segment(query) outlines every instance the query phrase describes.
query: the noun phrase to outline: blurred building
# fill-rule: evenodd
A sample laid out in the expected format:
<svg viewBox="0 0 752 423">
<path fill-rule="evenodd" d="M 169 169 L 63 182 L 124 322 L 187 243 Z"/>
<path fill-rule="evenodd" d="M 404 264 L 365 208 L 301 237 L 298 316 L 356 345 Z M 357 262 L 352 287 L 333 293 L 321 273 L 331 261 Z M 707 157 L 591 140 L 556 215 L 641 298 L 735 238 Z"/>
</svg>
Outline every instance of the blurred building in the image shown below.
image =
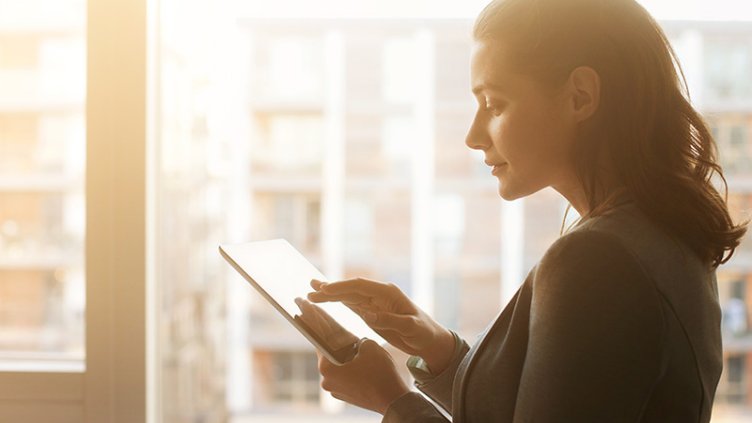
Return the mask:
<svg viewBox="0 0 752 423">
<path fill-rule="evenodd" d="M 84 3 L 74 0 L 59 2 L 36 1 L 20 5 L 2 0 L 0 10 L 11 11 L 0 15 L 0 359 L 6 368 L 30 358 L 72 364 L 76 369 L 82 366 L 84 300 L 83 267 L 84 207 L 83 180 L 85 145 L 83 108 L 85 91 Z M 56 14 L 54 19 L 38 14 L 38 6 Z"/>
<path fill-rule="evenodd" d="M 158 405 L 162 421 L 172 423 L 219 423 L 228 421 L 225 375 L 233 370 L 226 367 L 225 352 L 227 348 L 226 313 L 226 286 L 223 282 L 225 268 L 216 248 L 225 235 L 225 208 L 228 203 L 229 181 L 224 170 L 224 157 L 232 153 L 221 133 L 211 129 L 212 119 L 208 105 L 218 79 L 211 74 L 212 58 L 207 51 L 209 38 L 194 28 L 214 28 L 211 14 L 205 11 L 218 5 L 203 1 L 181 1 L 159 0 L 158 37 L 154 44 L 157 53 L 153 61 L 155 75 L 154 148 L 151 152 L 155 169 L 153 178 L 155 223 L 156 233 L 152 234 L 155 243 L 153 280 L 158 286 L 158 323 L 159 345 L 155 348 L 160 357 Z"/>
<path fill-rule="evenodd" d="M 505 290 L 512 293 L 559 233 L 565 202 L 552 190 L 544 190 L 512 206 L 501 204 L 495 181 L 479 155 L 469 151 L 463 140 L 476 106 L 469 89 L 469 20 L 368 20 L 308 21 L 263 19 L 241 21 L 250 39 L 248 114 L 251 127 L 250 200 L 254 218 L 248 235 L 252 239 L 286 237 L 331 278 L 362 276 L 396 283 L 442 321 L 472 341 L 502 308 Z M 752 113 L 752 29 L 739 23 L 665 22 L 665 28 L 681 59 L 694 102 L 707 117 L 719 144 L 734 216 L 740 220 L 749 210 L 750 135 Z M 315 357 L 306 342 L 273 316 L 274 312 L 256 297 L 250 304 L 249 344 L 253 385 L 252 410 L 287 401 L 317 403 Z M 716 402 L 752 406 L 751 351 L 747 310 L 752 301 L 752 293 L 745 288 L 752 266 L 747 238 L 732 260 L 717 271 L 724 315 L 725 367 Z M 285 380 L 297 380 L 301 388 L 294 394 Z M 502 272 L 505 267 L 515 268 L 517 272 Z"/>
<path fill-rule="evenodd" d="M 558 237 L 565 204 L 550 188 L 510 204 L 499 199 L 496 181 L 480 154 L 465 147 L 464 138 L 476 106 L 468 85 L 470 20 L 257 20 L 240 18 L 240 40 L 232 54 L 243 59 L 230 80 L 207 59 L 213 52 L 193 26 L 165 22 L 160 43 L 157 133 L 157 276 L 161 289 L 161 406 L 165 422 L 222 422 L 239 412 L 238 421 L 283 421 L 287 415 L 312 417 L 333 411 L 326 421 L 379 421 L 373 414 L 329 401 L 319 387 L 316 357 L 308 343 L 232 272 L 215 251 L 219 241 L 285 237 L 331 279 L 359 276 L 396 283 L 443 324 L 455 329 L 470 342 L 492 321 L 548 246 Z M 76 6 L 47 4 L 56 14 L 38 14 L 32 5 L 20 16 L 0 18 L 0 358 L 36 357 L 62 353 L 80 360 L 83 354 L 84 116 L 85 68 L 83 2 L 71 0 Z M 744 24 L 672 21 L 663 23 L 682 61 L 693 99 L 713 127 L 729 187 L 729 202 L 736 220 L 748 217 L 752 202 L 752 28 Z M 752 409 L 752 336 L 749 313 L 752 302 L 752 242 L 748 236 L 732 259 L 717 271 L 723 314 L 725 366 L 716 401 L 719 416 L 728 409 Z M 187 3 L 162 1 L 163 16 L 178 16 Z M 213 99 L 218 85 L 232 96 Z"/>
<path fill-rule="evenodd" d="M 752 147 L 752 27 L 747 23 L 721 22 L 666 22 L 664 25 L 681 60 L 690 83 L 690 95 L 707 120 L 718 145 L 720 159 L 728 185 L 728 199 L 732 217 L 737 221 L 750 218 L 752 210 L 752 165 L 750 152 Z M 748 410 L 752 407 L 752 334 L 749 327 L 749 309 L 752 303 L 752 240 L 748 233 L 730 260 L 718 269 L 717 274 L 723 319 L 724 368 L 716 395 L 716 415 L 723 415 L 725 410 L 736 413 L 745 409 L 744 418 L 752 417 Z"/>
</svg>

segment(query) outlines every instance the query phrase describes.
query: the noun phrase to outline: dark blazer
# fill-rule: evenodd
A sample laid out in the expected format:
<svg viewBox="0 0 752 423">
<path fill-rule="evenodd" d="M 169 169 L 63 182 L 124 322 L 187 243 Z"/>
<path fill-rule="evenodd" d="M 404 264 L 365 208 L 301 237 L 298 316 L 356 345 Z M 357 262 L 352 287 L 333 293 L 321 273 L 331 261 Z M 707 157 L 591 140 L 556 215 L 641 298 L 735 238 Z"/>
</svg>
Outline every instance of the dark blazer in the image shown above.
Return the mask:
<svg viewBox="0 0 752 423">
<path fill-rule="evenodd" d="M 451 414 L 455 423 L 506 422 L 560 423 L 573 422 L 649 422 L 672 423 L 709 422 L 715 392 L 722 368 L 721 318 L 715 269 L 703 264 L 693 252 L 651 223 L 632 201 L 626 201 L 605 215 L 584 220 L 553 243 L 494 322 L 478 338 L 471 348 L 462 338 L 450 366 L 439 375 L 422 374 L 414 367 L 409 367 L 416 377 L 415 386 Z M 445 416 L 418 392 L 411 392 L 392 402 L 381 422 L 447 422 Z"/>
</svg>

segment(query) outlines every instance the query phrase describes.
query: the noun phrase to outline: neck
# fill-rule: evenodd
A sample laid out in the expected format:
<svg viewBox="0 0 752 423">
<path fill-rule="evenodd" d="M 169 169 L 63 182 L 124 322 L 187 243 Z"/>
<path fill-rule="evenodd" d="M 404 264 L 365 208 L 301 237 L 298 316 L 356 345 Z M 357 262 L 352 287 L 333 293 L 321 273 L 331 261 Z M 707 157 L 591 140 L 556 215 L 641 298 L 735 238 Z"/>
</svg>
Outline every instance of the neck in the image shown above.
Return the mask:
<svg viewBox="0 0 752 423">
<path fill-rule="evenodd" d="M 586 218 L 595 210 L 590 210 L 590 202 L 584 187 L 572 172 L 568 178 L 563 178 L 561 182 L 551 186 L 558 192 L 571 204 L 582 218 Z M 612 204 L 619 204 L 630 198 L 625 186 L 617 182 L 608 172 L 603 172 L 605 176 L 601 179 L 601 183 L 597 183 L 595 189 L 595 198 L 593 202 L 597 206 L 603 204 L 607 207 Z"/>
<path fill-rule="evenodd" d="M 573 184 L 562 184 L 551 186 L 559 193 L 573 206 L 580 216 L 584 216 L 587 214 L 589 207 L 585 191 L 581 185 L 572 183 Z"/>
</svg>

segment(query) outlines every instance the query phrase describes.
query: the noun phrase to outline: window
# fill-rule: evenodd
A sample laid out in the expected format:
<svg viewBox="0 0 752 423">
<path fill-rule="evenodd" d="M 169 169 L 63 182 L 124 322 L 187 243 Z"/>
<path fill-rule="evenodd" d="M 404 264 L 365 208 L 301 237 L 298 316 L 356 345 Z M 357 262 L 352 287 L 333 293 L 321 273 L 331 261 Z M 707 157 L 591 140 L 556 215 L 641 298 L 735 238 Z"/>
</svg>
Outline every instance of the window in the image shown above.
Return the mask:
<svg viewBox="0 0 752 423">
<path fill-rule="evenodd" d="M 401 178 L 409 177 L 409 163 L 415 147 L 416 137 L 415 123 L 413 118 L 409 116 L 385 116 L 382 130 L 382 153 L 385 158 L 390 164 L 389 173 Z"/>
<path fill-rule="evenodd" d="M 269 38 L 261 38 L 256 41 L 257 54 L 250 59 L 256 59 L 252 71 L 255 75 L 252 96 L 260 95 L 262 99 L 281 101 L 314 101 L 323 99 L 324 56 L 323 51 L 323 40 L 319 37 L 295 35 L 284 36 Z"/>
<path fill-rule="evenodd" d="M 746 399 L 746 382 L 747 378 L 745 374 L 745 370 L 747 366 L 747 360 L 745 355 L 736 354 L 727 356 L 725 361 L 724 370 L 725 378 L 719 388 L 724 388 L 719 392 L 721 399 L 725 402 L 735 404 L 743 404 Z"/>
<path fill-rule="evenodd" d="M 201 88 L 221 98 L 232 98 L 231 108 L 219 102 L 183 119 L 204 121 L 206 150 L 228 171 L 217 174 L 216 217 L 202 219 L 202 202 L 190 219 L 183 218 L 185 207 L 162 207 L 172 224 L 161 236 L 167 239 L 189 227 L 218 228 L 207 232 L 193 230 L 194 238 L 185 242 L 201 245 L 222 239 L 238 241 L 281 237 L 289 239 L 330 278 L 364 277 L 396 283 L 441 321 L 471 340 L 493 319 L 549 245 L 558 237 L 566 203 L 550 188 L 513 204 L 503 203 L 481 152 L 468 150 L 464 137 L 476 107 L 468 88 L 468 63 L 470 21 L 441 22 L 361 21 L 351 25 L 336 25 L 327 20 L 302 22 L 282 15 L 275 18 L 236 17 L 220 25 L 238 25 L 235 31 L 215 33 L 216 39 L 208 44 L 240 45 L 240 50 L 225 52 L 215 64 L 235 70 L 230 81 L 191 65 L 218 56 L 211 48 L 187 51 L 166 81 L 186 79 L 179 75 L 192 75 L 195 81 L 183 87 L 184 92 Z M 261 300 L 247 294 L 220 259 L 209 252 L 200 258 L 205 262 L 204 280 L 188 298 L 207 297 L 201 308 L 222 307 L 217 286 L 226 286 L 228 298 L 227 328 L 233 335 L 227 359 L 229 412 L 238 422 L 304 409 L 313 414 L 332 412 L 331 418 L 346 421 L 359 410 L 342 404 L 335 406 L 306 376 L 304 352 L 309 346 Z M 718 122 L 717 137 L 724 139 L 724 154 L 743 171 L 746 155 L 746 130 L 734 129 L 743 126 L 746 118 L 723 115 Z M 195 171 L 182 175 L 196 186 L 174 194 L 188 197 L 201 190 L 203 173 L 202 160 L 192 160 Z M 184 267 L 184 256 L 166 242 L 160 266 L 166 269 Z M 207 330 L 220 315 L 207 313 L 192 323 L 197 335 Z M 200 349 L 199 359 L 208 363 L 223 362 L 212 350 Z M 160 143 L 179 145 L 185 141 L 176 134 L 166 134 Z M 179 304 L 183 295 L 177 285 L 170 301 Z M 187 313 L 171 321 L 179 328 L 191 314 Z M 723 86 L 727 74 L 708 77 Z M 187 345 L 200 345 L 200 338 L 186 339 Z M 213 122 L 232 124 L 232 132 Z M 573 208 L 566 223 L 578 218 Z M 205 97 L 197 96 L 189 101 L 198 104 Z M 225 142 L 209 147 L 210 139 Z M 175 110 L 186 105 L 168 104 Z M 186 407 L 176 402 L 174 410 Z"/>
<path fill-rule="evenodd" d="M 731 114 L 716 114 L 711 115 L 710 121 L 712 133 L 718 145 L 721 164 L 724 170 L 724 175 L 741 176 L 749 175 L 752 170 L 752 144 L 750 143 L 749 132 L 750 125 L 747 117 Z"/>
<path fill-rule="evenodd" d="M 137 420 L 258 422 L 282 419 L 376 422 L 379 416 L 337 402 L 320 390 L 312 348 L 262 300 L 248 291 L 216 253 L 218 242 L 287 237 L 332 279 L 358 275 L 396 283 L 439 320 L 470 340 L 493 318 L 558 231 L 564 203 L 548 189 L 513 204 L 502 202 L 480 152 L 467 150 L 463 138 L 475 108 L 467 86 L 468 36 L 476 10 L 462 2 L 433 2 L 429 11 L 403 2 L 420 19 L 295 19 L 322 6 L 290 3 L 162 0 L 146 14 L 147 2 L 0 0 L 0 229 L 0 387 L 0 421 L 103 422 L 125 417 Z M 709 104 L 723 104 L 716 131 L 729 177 L 734 214 L 748 213 L 751 195 L 746 180 L 750 115 L 746 99 L 750 97 L 750 30 L 726 33 L 726 24 L 707 29 L 693 21 L 676 21 L 677 29 L 689 28 L 703 39 L 693 73 L 701 76 Z M 747 237 L 732 261 L 718 272 L 723 302 L 725 365 L 717 402 L 748 409 L 749 330 L 744 323 L 750 301 L 746 283 L 751 272 Z M 257 14 L 268 6 L 278 8 L 274 13 Z M 146 21 L 157 11 L 156 28 Z M 443 12 L 454 19 L 432 19 Z"/>
<path fill-rule="evenodd" d="M 752 82 L 748 76 L 752 71 L 752 43 L 747 34 L 746 38 L 741 37 L 728 39 L 708 37 L 704 47 L 708 53 L 704 62 L 704 69 L 708 93 L 710 100 L 740 100 L 749 99 L 752 94 Z"/>
<path fill-rule="evenodd" d="M 20 371 L 33 365 L 29 361 L 47 360 L 49 368 L 59 367 L 55 363 L 67 362 L 82 369 L 84 356 L 84 180 L 84 79 L 85 75 L 84 2 L 68 0 L 60 2 L 36 1 L 25 3 L 25 7 L 9 7 L 0 2 L 4 17 L 13 20 L 15 25 L 3 27 L 0 33 L 0 136 L 0 359 L 3 368 L 15 364 Z M 40 19 L 37 13 L 30 12 L 36 7 L 54 10 L 65 9 L 67 13 L 50 15 L 50 19 Z"/>
<path fill-rule="evenodd" d="M 452 256 L 457 255 L 461 250 L 464 237 L 465 227 L 465 218 L 464 199 L 459 195 L 455 194 L 437 195 L 434 201 L 433 229 L 436 252 L 437 257 Z"/>
<path fill-rule="evenodd" d="M 415 100 L 414 93 L 418 77 L 417 73 L 418 67 L 418 46 L 414 37 L 403 37 L 395 38 L 391 37 L 383 40 L 382 70 L 383 68 L 382 87 L 382 94 L 385 101 L 392 104 L 410 104 Z"/>
<path fill-rule="evenodd" d="M 314 174 L 320 171 L 322 156 L 323 123 L 320 116 L 313 114 L 291 114 L 279 112 L 266 114 L 259 112 L 256 119 L 257 137 L 253 139 L 253 161 L 258 171 L 267 170 L 274 170 L 297 174 Z"/>
<path fill-rule="evenodd" d="M 316 354 L 309 352 L 296 352 L 282 351 L 280 352 L 270 352 L 273 372 L 271 377 L 266 384 L 259 384 L 259 386 L 270 386 L 272 401 L 277 402 L 309 403 L 318 404 L 320 391 L 319 384 L 319 377 Z"/>
<path fill-rule="evenodd" d="M 727 282 L 730 286 L 730 291 L 727 298 L 722 302 L 722 326 L 727 338 L 738 337 L 746 334 L 749 330 L 749 319 L 745 297 L 746 284 L 744 280 L 736 280 L 732 282 Z"/>
<path fill-rule="evenodd" d="M 373 215 L 372 210 L 368 203 L 367 199 L 358 199 L 350 197 L 346 202 L 345 217 L 345 234 L 346 238 L 344 242 L 347 258 L 353 261 L 366 261 L 373 250 Z"/>
</svg>

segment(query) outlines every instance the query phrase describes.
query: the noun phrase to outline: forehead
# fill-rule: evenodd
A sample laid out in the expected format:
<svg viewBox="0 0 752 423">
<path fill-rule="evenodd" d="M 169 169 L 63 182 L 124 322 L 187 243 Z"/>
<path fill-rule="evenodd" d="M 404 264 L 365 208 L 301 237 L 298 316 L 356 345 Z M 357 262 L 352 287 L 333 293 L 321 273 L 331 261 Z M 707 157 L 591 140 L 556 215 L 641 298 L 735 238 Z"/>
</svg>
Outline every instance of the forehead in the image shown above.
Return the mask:
<svg viewBox="0 0 752 423">
<path fill-rule="evenodd" d="M 519 77 L 509 70 L 509 63 L 505 58 L 504 50 L 499 46 L 481 41 L 475 41 L 472 46 L 470 60 L 470 73 L 471 87 L 474 92 L 480 90 L 507 87 L 514 84 Z"/>
</svg>

